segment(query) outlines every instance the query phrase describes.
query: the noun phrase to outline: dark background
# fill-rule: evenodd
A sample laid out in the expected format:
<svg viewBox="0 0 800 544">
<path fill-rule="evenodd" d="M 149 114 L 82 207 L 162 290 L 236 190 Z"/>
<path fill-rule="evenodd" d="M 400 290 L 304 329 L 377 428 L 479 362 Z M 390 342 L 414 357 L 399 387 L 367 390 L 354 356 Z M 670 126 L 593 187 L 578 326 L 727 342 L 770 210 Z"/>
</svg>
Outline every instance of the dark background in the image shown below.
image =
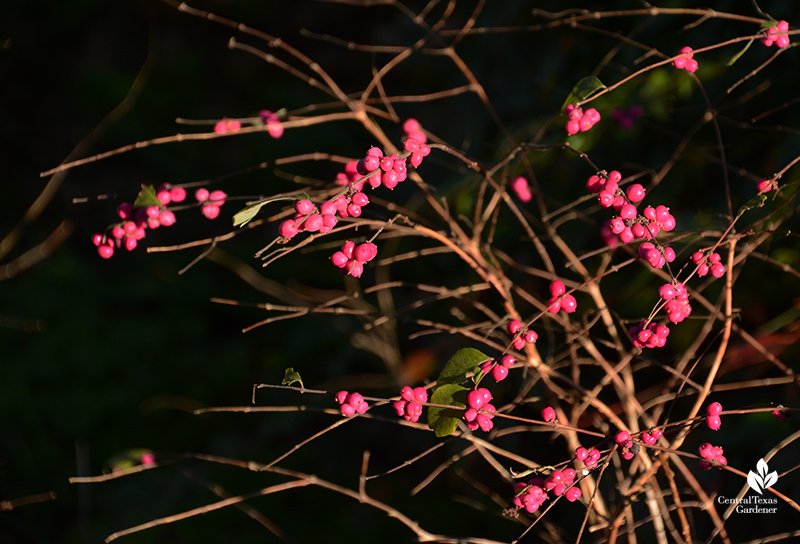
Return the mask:
<svg viewBox="0 0 800 544">
<path fill-rule="evenodd" d="M 141 184 L 183 183 L 211 178 L 279 156 L 318 151 L 356 157 L 374 142 L 351 122 L 289 132 L 279 141 L 264 134 L 151 147 L 84 166 L 69 173 L 47 209 L 24 233 L 5 263 L 40 243 L 65 220 L 73 232 L 49 258 L 0 284 L 0 501 L 53 491 L 57 499 L 0 513 L 0 543 L 98 542 L 115 531 L 216 500 L 201 481 L 220 482 L 233 495 L 280 482 L 274 477 L 190 462 L 88 487 L 68 484 L 69 476 L 99 474 L 112 457 L 132 448 L 150 448 L 163 457 L 191 451 L 266 462 L 333 420 L 329 415 L 192 415 L 199 406 L 248 405 L 253 383 L 279 383 L 285 367 L 300 369 L 307 386 L 337 389 L 353 374 L 368 383 L 385 370 L 377 358 L 351 346 L 359 321 L 346 318 L 293 321 L 241 333 L 241 329 L 265 317 L 258 309 L 212 304 L 210 296 L 258 303 L 267 299 L 220 265 L 203 260 L 182 276 L 177 275 L 201 250 L 147 254 L 143 248 L 103 261 L 96 256 L 90 237 L 113 221 L 118 202 L 133 199 Z M 13 2 L 0 5 L 0 151 L 1 163 L 0 234 L 11 232 L 48 181 L 37 174 L 60 163 L 126 96 L 150 50 L 153 64 L 126 114 L 92 138 L 82 157 L 153 137 L 201 129 L 175 125 L 174 118 L 211 119 L 252 116 L 261 109 L 297 108 L 330 99 L 274 67 L 226 45 L 233 31 L 154 2 L 79 2 Z M 510 130 L 523 140 L 555 114 L 575 81 L 592 70 L 616 41 L 565 31 L 466 39 L 459 49 L 486 88 Z M 371 66 L 390 57 L 352 52 L 297 34 L 300 27 L 366 43 L 410 44 L 422 34 L 388 6 L 368 9 L 306 1 L 270 2 L 209 2 L 195 5 L 285 38 L 330 71 L 349 93 L 365 88 Z M 329 492 L 302 490 L 250 502 L 283 528 L 290 541 L 307 542 L 360 530 L 358 541 L 407 542 L 413 535 L 394 521 Z M 512 540 L 523 528 L 500 517 L 498 506 L 454 476 L 421 496 L 409 500 L 403 475 L 376 484 L 375 490 L 432 531 Z M 597 155 L 627 147 L 634 164 L 658 163 L 688 125 L 698 103 L 676 105 L 686 93 L 685 83 L 653 77 L 609 95 L 604 109 L 645 102 L 649 124 L 639 133 L 590 142 Z M 355 487 L 361 449 L 370 448 L 402 461 L 434 441 L 367 422 L 361 431 L 321 440 L 314 448 L 294 455 L 287 464 Z M 502 155 L 501 135 L 473 95 L 430 104 L 397 106 L 401 116 L 418 116 L 429 129 L 488 163 Z M 271 542 L 279 539 L 233 508 L 124 538 L 124 542 Z M 797 279 L 756 265 L 743 271 L 738 292 L 743 324 L 753 330 L 796 307 Z M 671 180 L 706 178 L 710 185 L 676 184 L 659 194 L 674 202 L 695 202 L 681 217 L 698 228 L 719 225 L 718 169 L 699 152 L 677 166 Z M 788 130 L 737 132 L 731 139 L 730 161 L 765 176 L 781 167 L 797 153 L 797 135 Z M 401 66 L 387 82 L 396 94 L 437 90 L 464 83 L 455 70 L 438 59 L 424 57 L 411 67 Z M 778 59 L 764 79 L 773 83 L 761 98 L 729 110 L 739 121 L 797 96 L 796 52 Z M 659 48 L 672 53 L 687 42 L 700 46 L 746 33 L 747 25 L 708 23 L 705 32 L 681 35 L 682 20 L 655 21 L 639 38 L 660 35 Z M 183 212 L 175 226 L 148 234 L 147 245 L 168 245 L 227 232 L 236 203 L 228 203 L 218 221 L 208 222 L 195 211 Z M 757 416 L 742 420 L 739 466 L 753 467 L 752 428 L 771 446 L 797 426 Z M 341 278 L 334 273 L 320 279 L 313 254 L 269 268 L 270 279 L 341 288 Z M 545 157 L 547 191 L 555 200 L 575 198 L 574 179 L 586 178 L 579 165 Z M 264 171 L 235 178 L 222 188 L 234 195 L 270 194 L 295 187 L 279 174 Z M 479 25 L 533 23 L 528 2 L 503 2 L 486 8 Z M 274 235 L 264 229 L 241 236 L 224 250 L 256 267 L 250 256 Z M 402 352 L 437 358 L 458 346 L 450 341 L 403 341 Z M 330 181 L 340 168 L 330 163 L 285 168 L 282 172 Z M 740 75 L 709 81 L 709 94 L 714 98 L 757 62 L 733 66 Z M 443 190 L 462 179 L 458 167 L 433 164 Z M 262 394 L 265 404 L 326 404 L 324 400 Z M 637 54 L 631 51 L 614 60 L 603 75 L 613 82 Z M 775 243 L 788 265 L 800 262 L 794 237 Z M 789 390 L 753 395 L 753 403 L 797 401 Z M 713 8 L 752 14 L 749 3 L 719 2 Z M 745 175 L 731 180 L 737 194 L 747 195 L 754 181 Z M 451 271 L 444 262 L 415 272 L 445 278 Z M 572 240 L 579 250 L 598 246 L 596 238 L 576 234 Z M 486 471 L 486 487 L 505 498 L 509 491 Z M 619 301 L 622 311 L 650 304 L 634 295 Z M 774 2 L 772 16 L 794 21 L 784 2 Z M 778 124 L 797 127 L 797 112 L 788 108 Z M 707 56 L 708 65 L 718 66 L 733 50 Z M 366 434 L 371 443 L 348 449 L 342 445 Z M 711 132 L 699 135 L 698 149 L 714 145 Z M 622 21 L 609 26 L 629 31 L 642 21 Z M 472 7 L 462 6 L 453 18 L 462 22 Z M 649 275 L 629 284 L 642 291 Z M 640 7 L 634 2 L 617 2 L 620 8 Z M 581 519 L 575 508 L 564 519 Z"/>
</svg>

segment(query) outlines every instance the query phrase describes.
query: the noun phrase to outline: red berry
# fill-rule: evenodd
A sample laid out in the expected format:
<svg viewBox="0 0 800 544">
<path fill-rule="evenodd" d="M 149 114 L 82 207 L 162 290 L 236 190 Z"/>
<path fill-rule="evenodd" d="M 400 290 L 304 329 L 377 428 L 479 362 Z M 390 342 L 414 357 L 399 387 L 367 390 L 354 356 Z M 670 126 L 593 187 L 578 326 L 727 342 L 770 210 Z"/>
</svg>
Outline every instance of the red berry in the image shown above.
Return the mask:
<svg viewBox="0 0 800 544">
<path fill-rule="evenodd" d="M 711 416 L 716 416 L 720 415 L 723 409 L 721 403 L 717 402 L 713 402 L 707 406 L 706 413 Z"/>
<path fill-rule="evenodd" d="M 522 325 L 520 321 L 515 319 L 515 320 L 510 321 L 507 326 L 507 329 L 510 334 L 515 335 L 520 330 Z"/>
<path fill-rule="evenodd" d="M 558 280 L 554 280 L 550 285 L 550 290 L 551 296 L 555 297 L 563 295 L 566 291 L 564 283 Z"/>
<path fill-rule="evenodd" d="M 706 419 L 707 426 L 712 430 L 718 430 L 721 426 L 721 418 L 717 415 L 708 415 Z"/>
<path fill-rule="evenodd" d="M 551 423 L 556 421 L 556 413 L 553 407 L 548 406 L 543 409 L 541 413 L 542 419 L 547 422 Z"/>
</svg>

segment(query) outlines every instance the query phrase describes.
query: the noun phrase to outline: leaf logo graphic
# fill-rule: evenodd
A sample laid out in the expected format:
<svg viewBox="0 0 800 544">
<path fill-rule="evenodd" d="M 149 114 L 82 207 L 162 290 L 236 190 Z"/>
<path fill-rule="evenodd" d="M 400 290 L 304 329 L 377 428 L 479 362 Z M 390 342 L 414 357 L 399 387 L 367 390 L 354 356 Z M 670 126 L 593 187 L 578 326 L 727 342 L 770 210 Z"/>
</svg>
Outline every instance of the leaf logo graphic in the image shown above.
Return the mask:
<svg viewBox="0 0 800 544">
<path fill-rule="evenodd" d="M 757 464 L 758 475 L 752 471 L 749 471 L 747 478 L 748 483 L 751 488 L 760 494 L 762 494 L 764 489 L 771 487 L 776 482 L 778 478 L 776 471 L 769 473 L 767 463 L 762 459 L 760 459 Z"/>
</svg>

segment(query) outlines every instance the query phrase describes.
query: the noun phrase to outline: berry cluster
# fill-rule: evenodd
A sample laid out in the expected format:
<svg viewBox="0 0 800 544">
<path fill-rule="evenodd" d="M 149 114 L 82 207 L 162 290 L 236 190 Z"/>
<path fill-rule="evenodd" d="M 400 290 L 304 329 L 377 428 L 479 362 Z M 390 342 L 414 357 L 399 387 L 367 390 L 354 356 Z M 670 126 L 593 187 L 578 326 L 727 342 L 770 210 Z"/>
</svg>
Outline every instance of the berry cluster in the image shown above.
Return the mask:
<svg viewBox="0 0 800 544">
<path fill-rule="evenodd" d="M 638 251 L 639 255 L 650 264 L 653 269 L 660 269 L 668 262 L 673 262 L 676 257 L 675 251 L 670 247 L 659 248 L 650 242 L 644 242 L 639 246 Z"/>
<path fill-rule="evenodd" d="M 678 324 L 688 317 L 692 313 L 692 308 L 688 301 L 688 291 L 683 283 L 675 282 L 670 284 L 664 284 L 659 290 L 659 294 L 666 303 L 665 308 L 669 321 L 674 324 Z"/>
<path fill-rule="evenodd" d="M 710 470 L 713 465 L 707 461 L 715 461 L 722 465 L 727 465 L 727 461 L 723 454 L 723 448 L 718 446 L 713 446 L 708 443 L 704 443 L 699 448 L 699 455 L 706 461 L 700 461 L 700 467 L 704 470 Z"/>
<path fill-rule="evenodd" d="M 601 118 L 599 112 L 594 108 L 590 108 L 584 112 L 582 108 L 578 108 L 571 104 L 567 104 L 564 111 L 568 118 L 566 129 L 568 135 L 573 135 L 579 132 L 585 132 L 591 129 Z"/>
<path fill-rule="evenodd" d="M 467 401 L 468 407 L 464 414 L 464 419 L 469 429 L 474 431 L 480 428 L 483 432 L 488 432 L 492 429 L 494 425 L 492 420 L 496 411 L 495 407 L 490 402 L 493 398 L 490 391 L 485 388 L 477 388 L 467 393 Z"/>
<path fill-rule="evenodd" d="M 278 139 L 283 135 L 284 129 L 281 123 L 280 123 L 278 115 L 269 110 L 263 110 L 259 112 L 259 120 L 266 125 L 269 135 L 273 138 Z"/>
<path fill-rule="evenodd" d="M 637 105 L 626 110 L 622 108 L 617 108 L 612 111 L 611 118 L 616 123 L 624 130 L 628 131 L 632 129 L 636 120 L 644 114 L 644 110 L 641 106 Z"/>
<path fill-rule="evenodd" d="M 176 219 L 174 212 L 167 208 L 168 204 L 182 202 L 186 197 L 186 191 L 181 187 L 171 187 L 167 185 L 163 185 L 156 194 L 157 204 L 142 206 L 125 202 L 117 208 L 117 214 L 122 221 L 108 227 L 103 234 L 98 233 L 93 236 L 93 242 L 100 256 L 105 259 L 112 258 L 115 248 L 124 247 L 130 252 L 137 247 L 139 241 L 145 237 L 146 229 L 153 229 L 163 226 L 170 226 L 174 224 Z"/>
<path fill-rule="evenodd" d="M 220 211 L 220 207 L 224 204 L 227 197 L 226 193 L 220 190 L 211 191 L 211 192 L 204 188 L 200 188 L 195 193 L 195 199 L 202 204 L 201 212 L 208 219 L 212 220 L 218 218 Z"/>
<path fill-rule="evenodd" d="M 279 226 L 279 234 L 286 239 L 290 239 L 304 231 L 325 233 L 331 231 L 338 221 L 337 215 L 338 210 L 334 202 L 326 201 L 318 209 L 309 199 L 302 199 L 295 202 L 294 206 L 295 210 L 295 216 L 282 222 Z M 361 214 L 360 206 L 357 211 L 358 215 Z M 356 193 L 365 196 L 363 193 Z"/>
<path fill-rule="evenodd" d="M 410 118 L 404 122 L 402 127 L 405 139 L 414 139 L 421 144 L 425 144 L 427 141 L 427 136 L 422 130 L 420 123 L 416 119 Z"/>
<path fill-rule="evenodd" d="M 548 498 L 547 491 L 552 491 L 554 495 L 559 496 L 563 495 L 570 502 L 576 502 L 582 495 L 580 488 L 574 486 L 576 473 L 571 467 L 562 471 L 556 470 L 551 473 L 546 480 L 540 477 L 533 478 L 526 483 L 520 482 L 514 486 L 515 497 L 512 502 L 517 508 L 523 508 L 530 513 L 535 513 Z"/>
<path fill-rule="evenodd" d="M 522 350 L 526 344 L 534 344 L 538 339 L 538 335 L 535 331 L 529 330 L 523 330 L 521 322 L 515 319 L 509 322 L 507 326 L 508 333 L 514 336 L 513 345 L 515 349 Z"/>
<path fill-rule="evenodd" d="M 515 363 L 515 358 L 511 355 L 505 355 L 497 359 L 486 361 L 479 366 L 480 370 L 486 375 L 491 374 L 496 381 L 499 382 L 503 380 L 508 376 L 509 370 Z"/>
<path fill-rule="evenodd" d="M 724 275 L 726 271 L 725 266 L 721 264 L 721 256 L 717 253 L 711 253 L 709 256 L 699 250 L 692 255 L 692 260 L 697 267 L 697 275 L 701 277 L 705 276 L 710 272 L 713 277 L 720 278 Z"/>
<path fill-rule="evenodd" d="M 642 321 L 630 329 L 629 332 L 633 340 L 633 345 L 638 348 L 650 348 L 663 347 L 671 330 L 665 325 L 651 322 L 648 325 L 646 321 Z"/>
<path fill-rule="evenodd" d="M 572 313 L 576 311 L 577 303 L 574 297 L 570 294 L 566 294 L 566 288 L 563 282 L 556 280 L 551 283 L 549 288 L 551 296 L 547 304 L 547 311 L 554 314 L 562 310 L 566 313 Z"/>
<path fill-rule="evenodd" d="M 356 246 L 353 241 L 346 241 L 342 246 L 340 251 L 334 253 L 331 258 L 332 263 L 339 268 L 345 274 L 355 277 L 360 277 L 363 272 L 363 268 L 365 264 L 375 258 L 377 254 L 377 249 L 376 245 L 370 242 L 365 242 Z"/>
<path fill-rule="evenodd" d="M 648 445 L 654 445 L 663 435 L 663 431 L 660 429 L 654 429 L 648 432 L 644 432 L 641 436 L 643 442 Z"/>
<path fill-rule="evenodd" d="M 631 435 L 628 431 L 619 431 L 615 436 L 615 442 L 621 447 L 622 453 L 622 457 L 626 460 L 632 459 L 639 450 L 639 445 L 633 442 Z"/>
<path fill-rule="evenodd" d="M 525 177 L 519 176 L 514 179 L 511 183 L 511 187 L 518 199 L 526 203 L 532 201 L 532 195 L 530 191 L 528 181 Z"/>
<path fill-rule="evenodd" d="M 720 415 L 723 409 L 721 404 L 718 402 L 714 402 L 707 406 L 706 412 L 707 414 L 706 419 L 706 423 L 708 427 L 712 430 L 718 430 L 721 426 L 721 420 Z"/>
<path fill-rule="evenodd" d="M 428 391 L 423 387 L 419 387 L 413 388 L 406 386 L 401 389 L 401 399 L 393 403 L 393 406 L 397 415 L 403 417 L 410 422 L 417 422 L 421 416 L 423 408 L 422 404 L 428 401 Z"/>
<path fill-rule="evenodd" d="M 575 459 L 583 462 L 586 469 L 590 470 L 595 468 L 600 460 L 601 454 L 596 448 L 587 449 L 583 447 L 580 447 L 575 450 Z"/>
<path fill-rule="evenodd" d="M 689 72 L 694 73 L 698 67 L 698 63 L 693 57 L 693 52 L 692 48 L 687 46 L 682 48 L 680 51 L 681 55 L 673 60 L 673 65 L 679 69 L 684 69 Z"/>
<path fill-rule="evenodd" d="M 108 227 L 104 233 L 93 235 L 93 242 L 100 256 L 105 259 L 111 258 L 116 248 L 123 247 L 131 252 L 145 236 L 147 229 L 155 229 L 162 226 L 172 226 L 176 221 L 176 217 L 169 205 L 183 202 L 187 195 L 185 188 L 164 184 L 156 191 L 151 187 L 144 187 L 139 196 L 133 204 L 126 202 L 117 207 L 117 213 L 121 221 Z M 200 188 L 195 193 L 195 198 L 201 203 L 203 215 L 209 219 L 214 219 L 218 216 L 227 196 L 223 191 L 216 190 L 211 192 L 204 188 Z"/>
<path fill-rule="evenodd" d="M 761 41 L 766 46 L 772 46 L 773 44 L 779 48 L 784 48 L 788 46 L 790 42 L 790 38 L 786 33 L 790 29 L 787 21 L 782 20 L 765 30 L 765 36 Z"/>
<path fill-rule="evenodd" d="M 215 124 L 214 128 L 214 132 L 218 134 L 223 134 L 229 132 L 233 132 L 238 131 L 241 127 L 241 123 L 237 120 L 223 119 Z"/>
<path fill-rule="evenodd" d="M 335 396 L 336 401 L 340 406 L 340 411 L 343 416 L 347 417 L 351 417 L 357 413 L 360 414 L 364 414 L 369 408 L 368 404 L 364 399 L 362 395 L 356 392 L 349 393 L 346 391 L 339 391 Z"/>
</svg>

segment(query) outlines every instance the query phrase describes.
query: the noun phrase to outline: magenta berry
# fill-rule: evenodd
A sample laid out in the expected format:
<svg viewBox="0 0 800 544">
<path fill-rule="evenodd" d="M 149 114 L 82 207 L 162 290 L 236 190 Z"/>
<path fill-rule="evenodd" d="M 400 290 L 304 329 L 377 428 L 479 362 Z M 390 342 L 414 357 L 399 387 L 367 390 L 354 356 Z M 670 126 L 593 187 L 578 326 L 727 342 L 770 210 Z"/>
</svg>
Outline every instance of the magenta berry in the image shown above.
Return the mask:
<svg viewBox="0 0 800 544">
<path fill-rule="evenodd" d="M 551 423 L 556 421 L 556 413 L 553 407 L 548 406 L 543 409 L 541 413 L 542 419 L 546 422 Z"/>
<path fill-rule="evenodd" d="M 718 430 L 721 426 L 721 420 L 720 416 L 716 415 L 707 415 L 706 420 L 707 426 L 712 430 Z"/>
<path fill-rule="evenodd" d="M 615 442 L 620 445 L 623 445 L 631 441 L 631 436 L 628 432 L 623 430 L 618 432 L 615 436 Z"/>
<path fill-rule="evenodd" d="M 305 215 L 310 214 L 314 210 L 315 206 L 310 200 L 306 199 L 302 199 L 295 202 L 294 207 L 298 214 Z"/>
<path fill-rule="evenodd" d="M 722 405 L 718 402 L 713 402 L 707 406 L 706 411 L 709 416 L 717 416 L 721 414 L 723 409 Z"/>
<path fill-rule="evenodd" d="M 554 280 L 550 285 L 550 292 L 552 296 L 561 296 L 566 292 L 566 288 L 563 282 L 558 280 Z"/>
<path fill-rule="evenodd" d="M 514 335 L 518 332 L 519 332 L 522 326 L 521 322 L 520 321 L 515 319 L 515 320 L 510 321 L 507 326 L 507 329 L 510 334 Z"/>
<path fill-rule="evenodd" d="M 565 493 L 565 498 L 570 502 L 574 502 L 580 499 L 582 495 L 582 490 L 578 487 L 570 487 Z"/>
</svg>

